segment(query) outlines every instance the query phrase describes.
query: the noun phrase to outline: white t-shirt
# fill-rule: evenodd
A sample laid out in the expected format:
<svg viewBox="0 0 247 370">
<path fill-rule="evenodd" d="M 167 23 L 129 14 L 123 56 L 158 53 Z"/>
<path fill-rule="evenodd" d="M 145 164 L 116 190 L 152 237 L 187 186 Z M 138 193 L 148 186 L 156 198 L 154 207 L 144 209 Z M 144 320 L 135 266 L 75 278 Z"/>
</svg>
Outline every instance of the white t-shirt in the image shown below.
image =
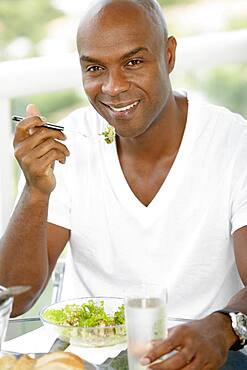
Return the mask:
<svg viewBox="0 0 247 370">
<path fill-rule="evenodd" d="M 49 222 L 71 229 L 70 250 L 65 275 L 63 298 L 87 296 L 123 296 L 126 288 L 131 285 L 143 282 L 160 283 L 168 287 L 169 302 L 168 311 L 170 316 L 198 318 L 224 306 L 230 298 L 243 287 L 235 264 L 232 235 L 235 230 L 247 224 L 247 123 L 241 116 L 232 113 L 226 109 L 198 101 L 188 94 L 189 105 L 187 122 L 182 142 L 173 166 L 158 193 L 147 208 L 136 197 L 128 186 L 119 162 L 115 144 L 105 144 L 103 137 L 96 135 L 103 131 L 107 123 L 93 108 L 83 108 L 74 112 L 62 122 L 68 129 L 88 135 L 93 137 L 86 138 L 79 134 L 67 131 L 67 145 L 71 153 L 65 165 L 56 164 L 55 170 L 57 185 L 51 196 L 49 210 Z"/>
</svg>

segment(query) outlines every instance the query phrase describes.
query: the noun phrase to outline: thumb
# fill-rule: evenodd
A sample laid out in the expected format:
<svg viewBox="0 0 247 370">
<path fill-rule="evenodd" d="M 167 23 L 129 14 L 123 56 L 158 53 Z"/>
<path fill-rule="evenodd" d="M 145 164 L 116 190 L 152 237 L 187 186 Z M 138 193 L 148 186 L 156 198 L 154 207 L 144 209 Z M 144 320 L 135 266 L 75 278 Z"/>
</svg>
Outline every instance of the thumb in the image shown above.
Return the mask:
<svg viewBox="0 0 247 370">
<path fill-rule="evenodd" d="M 29 117 L 36 116 L 40 116 L 40 113 L 37 107 L 33 104 L 28 104 L 26 108 L 26 116 Z"/>
</svg>

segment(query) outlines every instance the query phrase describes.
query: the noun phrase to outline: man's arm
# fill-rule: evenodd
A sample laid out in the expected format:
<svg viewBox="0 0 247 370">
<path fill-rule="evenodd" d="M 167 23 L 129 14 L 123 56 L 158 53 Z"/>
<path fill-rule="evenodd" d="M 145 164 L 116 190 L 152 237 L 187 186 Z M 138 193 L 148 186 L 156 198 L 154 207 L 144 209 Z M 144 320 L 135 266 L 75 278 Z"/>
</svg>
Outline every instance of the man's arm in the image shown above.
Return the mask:
<svg viewBox="0 0 247 370">
<path fill-rule="evenodd" d="M 31 195 L 26 186 L 18 203 L 5 233 L 0 242 L 0 280 L 2 285 L 6 286 L 19 285 L 29 285 L 33 288 L 25 294 L 15 297 L 12 316 L 17 316 L 27 311 L 33 305 L 40 295 L 48 282 L 54 267 L 58 258 L 65 246 L 69 238 L 69 230 L 63 228 L 52 224 L 47 224 L 47 220 L 48 198 L 32 193 Z"/>
<path fill-rule="evenodd" d="M 61 141 L 66 139 L 65 135 L 61 132 L 42 127 L 44 122 L 36 115 L 38 110 L 33 106 L 29 106 L 26 113 L 30 116 L 17 124 L 14 140 L 15 155 L 26 178 L 26 184 L 6 231 L 0 242 L 0 283 L 6 286 L 21 284 L 31 285 L 32 290 L 14 299 L 14 307 L 12 315 L 19 315 L 31 307 L 46 285 L 59 255 L 69 239 L 69 230 L 53 225 L 47 225 L 48 204 L 50 195 L 56 185 L 56 180 L 53 171 L 55 160 L 64 163 L 69 152 L 67 148 Z"/>
<path fill-rule="evenodd" d="M 239 273 L 244 285 L 247 286 L 247 226 L 245 226 L 235 231 L 233 235 L 234 244 L 235 258 Z M 247 308 L 245 305 L 245 310 L 243 306 L 243 312 L 247 314 Z"/>
<path fill-rule="evenodd" d="M 151 351 L 143 358 L 143 364 L 147 365 L 159 358 L 163 355 L 177 349 L 177 354 L 159 364 L 149 365 L 149 368 L 156 370 L 168 369 L 191 369 L 195 370 L 218 369 L 226 362 L 228 352 L 232 345 L 237 342 L 238 338 L 235 334 L 232 328 L 230 319 L 225 314 L 215 312 L 201 320 L 195 320 L 189 323 L 172 328 L 169 332 L 168 338 L 159 344 L 155 345 Z M 236 262 L 240 276 L 244 284 L 247 285 L 247 225 L 237 230 L 233 235 L 235 255 Z M 238 311 L 247 314 L 247 286 L 232 297 L 225 308 L 229 308 L 233 311 Z"/>
</svg>

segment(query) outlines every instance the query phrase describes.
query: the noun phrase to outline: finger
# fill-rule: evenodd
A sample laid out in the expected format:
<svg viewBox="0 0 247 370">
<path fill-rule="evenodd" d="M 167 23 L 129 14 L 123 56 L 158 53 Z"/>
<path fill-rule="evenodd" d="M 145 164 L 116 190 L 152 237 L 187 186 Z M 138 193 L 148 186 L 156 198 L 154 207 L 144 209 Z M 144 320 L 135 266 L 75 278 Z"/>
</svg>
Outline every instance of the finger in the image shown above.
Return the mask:
<svg viewBox="0 0 247 370">
<path fill-rule="evenodd" d="M 51 138 L 46 139 L 48 140 L 39 140 L 38 145 L 36 145 L 36 139 L 34 143 L 31 136 L 30 138 L 26 139 L 25 143 L 21 143 L 16 145 L 14 154 L 17 160 L 22 168 L 29 168 L 31 164 L 40 158 L 50 150 L 55 149 L 60 150 L 64 156 L 69 156 L 70 152 L 66 146 L 58 141 Z"/>
<path fill-rule="evenodd" d="M 143 357 L 141 361 L 142 361 L 143 365 L 146 364 L 153 362 L 158 359 L 162 356 L 166 354 L 170 353 L 174 350 L 185 347 L 185 343 L 184 342 L 186 339 L 186 326 L 184 325 L 180 325 L 170 329 L 168 337 L 160 343 L 154 344 L 151 350 Z M 188 342 L 187 345 L 188 347 Z"/>
<path fill-rule="evenodd" d="M 26 116 L 29 117 L 36 116 L 40 116 L 40 112 L 37 107 L 33 104 L 28 104 L 26 108 Z"/>
<path fill-rule="evenodd" d="M 25 136 L 28 131 L 29 131 L 30 127 L 37 127 L 37 125 L 41 125 L 41 127 L 43 123 L 39 123 L 41 122 L 39 118 L 38 117 L 36 122 L 36 117 L 31 117 L 33 118 L 27 118 L 20 123 L 16 129 L 16 133 L 14 141 L 14 146 L 18 145 L 18 143 L 23 141 L 24 139 L 25 141 L 25 149 L 30 150 L 37 146 L 38 145 L 42 142 L 49 138 L 51 138 L 59 140 L 66 140 L 66 138 L 65 134 L 61 131 L 48 129 L 43 127 L 38 129 L 31 135 L 28 132 L 27 136 Z"/>
<path fill-rule="evenodd" d="M 57 149 L 52 149 L 47 153 L 39 159 L 32 161 L 32 158 L 29 156 L 24 157 L 22 163 L 25 169 L 27 166 L 29 169 L 29 178 L 41 177 L 45 175 L 49 176 L 52 174 L 54 166 L 54 161 L 58 161 L 61 163 L 65 163 L 66 159 L 66 156 L 62 153 L 61 152 L 56 150 Z"/>
<path fill-rule="evenodd" d="M 38 168 L 43 159 L 45 162 L 45 166 L 55 160 L 57 160 L 62 163 L 65 163 L 66 158 L 68 155 L 68 151 L 66 147 L 64 147 L 58 143 L 53 144 L 51 145 L 48 144 L 46 145 L 41 144 L 41 148 L 37 147 L 36 149 L 24 156 L 23 156 L 19 162 L 22 168 L 27 171 L 31 173 L 33 172 L 36 173 L 36 168 Z M 51 154 L 51 159 L 49 163 L 49 157 Z M 48 163 L 47 161 L 48 158 Z"/>
<path fill-rule="evenodd" d="M 191 363 L 191 361 L 195 358 L 195 354 L 191 353 L 190 352 L 189 354 L 187 350 L 183 350 L 175 353 L 168 358 L 163 361 L 159 361 L 149 365 L 150 368 L 155 369 L 161 369 L 164 367 L 170 370 L 184 369 L 187 365 Z"/>
<path fill-rule="evenodd" d="M 40 158 L 50 151 L 50 150 L 55 149 L 59 151 L 65 156 L 69 156 L 70 154 L 68 148 L 63 144 L 51 138 L 49 138 L 38 146 L 36 146 L 32 152 L 32 156 L 35 158 Z"/>
<path fill-rule="evenodd" d="M 40 117 L 36 116 L 32 116 L 24 119 L 22 121 L 18 122 L 16 126 L 16 130 L 14 140 L 14 145 L 18 142 L 22 141 L 29 137 L 30 135 L 30 129 L 35 128 L 33 127 L 41 126 L 44 124 Z"/>
<path fill-rule="evenodd" d="M 158 362 L 154 364 L 150 364 L 147 369 L 158 370 L 168 369 L 171 370 L 208 370 L 207 366 L 202 362 L 200 358 L 195 357 L 190 360 L 186 364 L 174 366 L 170 364 L 169 365 L 167 361 Z"/>
<path fill-rule="evenodd" d="M 172 335 L 171 335 L 166 339 L 164 340 L 160 343 L 154 344 L 151 350 L 141 359 L 141 364 L 146 365 L 154 361 L 162 356 L 171 352 L 181 345 L 180 341 L 176 336 Z"/>
<path fill-rule="evenodd" d="M 150 342 L 144 343 L 139 343 L 137 342 L 133 343 L 133 342 L 129 344 L 128 348 L 128 352 L 134 357 L 139 358 L 145 354 L 152 348 L 152 344 Z"/>
<path fill-rule="evenodd" d="M 40 112 L 38 108 L 33 104 L 28 104 L 26 108 L 26 116 L 29 117 L 39 117 L 43 122 L 43 123 L 47 122 L 47 119 L 44 117 L 40 115 Z M 30 128 L 28 132 L 32 134 L 34 131 L 35 133 L 35 128 Z"/>
<path fill-rule="evenodd" d="M 65 135 L 62 131 L 49 129 L 47 128 L 41 127 L 43 128 L 40 128 L 32 135 L 28 141 L 30 144 L 30 148 L 32 149 L 44 142 L 48 140 L 57 141 L 57 140 L 62 141 L 66 140 L 66 136 Z"/>
<path fill-rule="evenodd" d="M 209 368 L 206 363 L 206 362 L 201 359 L 201 357 L 197 356 L 196 356 L 182 369 L 185 370 L 208 370 Z M 214 366 L 213 368 L 215 368 Z"/>
<path fill-rule="evenodd" d="M 38 160 L 39 165 L 41 170 L 45 171 L 46 169 L 53 168 L 54 166 L 54 162 L 57 161 L 58 161 L 63 164 L 66 160 L 66 156 L 62 153 L 59 151 L 55 149 L 52 149 Z"/>
</svg>

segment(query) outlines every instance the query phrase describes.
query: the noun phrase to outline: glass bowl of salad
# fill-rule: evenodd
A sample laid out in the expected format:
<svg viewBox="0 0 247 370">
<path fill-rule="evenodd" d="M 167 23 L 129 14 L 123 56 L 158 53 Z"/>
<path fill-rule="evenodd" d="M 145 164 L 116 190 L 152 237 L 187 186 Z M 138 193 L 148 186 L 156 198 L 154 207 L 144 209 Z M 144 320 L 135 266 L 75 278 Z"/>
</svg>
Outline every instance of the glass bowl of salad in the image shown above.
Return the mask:
<svg viewBox="0 0 247 370">
<path fill-rule="evenodd" d="M 126 332 L 124 314 L 124 299 L 116 297 L 87 297 L 63 301 L 44 307 L 40 313 L 40 318 L 44 326 L 48 327 L 49 330 L 56 333 L 57 337 L 73 345 L 88 347 L 103 347 L 126 342 Z"/>
</svg>

